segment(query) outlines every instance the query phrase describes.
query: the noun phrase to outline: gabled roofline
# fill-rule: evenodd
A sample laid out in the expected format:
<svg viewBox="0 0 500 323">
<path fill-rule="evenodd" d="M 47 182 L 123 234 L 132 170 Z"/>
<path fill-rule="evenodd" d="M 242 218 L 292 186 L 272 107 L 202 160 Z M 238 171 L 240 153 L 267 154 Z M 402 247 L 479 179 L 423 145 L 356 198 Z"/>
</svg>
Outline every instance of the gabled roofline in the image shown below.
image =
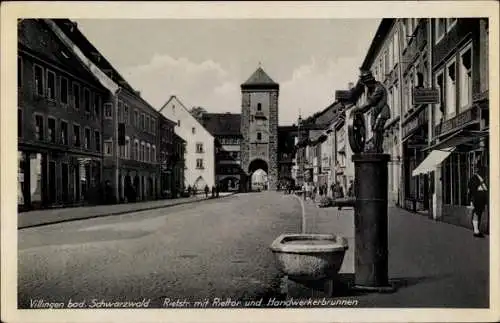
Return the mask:
<svg viewBox="0 0 500 323">
<path fill-rule="evenodd" d="M 181 106 L 202 128 L 213 138 L 215 138 L 200 122 L 200 121 L 193 116 L 185 106 L 179 98 L 178 99 L 176 95 L 171 95 L 170 97 L 158 112 L 161 113 L 163 110 L 173 99 L 177 100 L 177 101 Z"/>
</svg>

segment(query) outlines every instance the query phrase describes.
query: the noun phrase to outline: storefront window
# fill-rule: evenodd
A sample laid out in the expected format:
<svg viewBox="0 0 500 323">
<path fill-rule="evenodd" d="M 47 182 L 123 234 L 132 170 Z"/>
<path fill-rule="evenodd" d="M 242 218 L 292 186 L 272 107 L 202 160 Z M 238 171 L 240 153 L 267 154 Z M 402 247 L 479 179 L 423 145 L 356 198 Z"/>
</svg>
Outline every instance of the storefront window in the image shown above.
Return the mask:
<svg viewBox="0 0 500 323">
<path fill-rule="evenodd" d="M 30 188 L 31 202 L 42 202 L 42 156 L 39 152 L 35 154 L 30 154 Z"/>
<path fill-rule="evenodd" d="M 451 204 L 451 181 L 450 168 L 451 162 L 450 164 L 451 157 L 448 157 L 443 163 L 442 172 L 443 170 L 442 176 L 443 198 L 443 203 L 446 204 Z"/>
<path fill-rule="evenodd" d="M 463 153 L 459 155 L 459 161 L 460 185 L 461 183 L 460 192 L 460 204 L 463 205 L 467 205 L 467 193 L 468 188 L 467 186 L 469 177 L 468 170 L 470 169 L 468 161 L 467 154 Z"/>
<path fill-rule="evenodd" d="M 24 191 L 24 172 L 25 156 L 23 152 L 18 152 L 18 205 L 22 206 L 25 202 Z"/>
</svg>

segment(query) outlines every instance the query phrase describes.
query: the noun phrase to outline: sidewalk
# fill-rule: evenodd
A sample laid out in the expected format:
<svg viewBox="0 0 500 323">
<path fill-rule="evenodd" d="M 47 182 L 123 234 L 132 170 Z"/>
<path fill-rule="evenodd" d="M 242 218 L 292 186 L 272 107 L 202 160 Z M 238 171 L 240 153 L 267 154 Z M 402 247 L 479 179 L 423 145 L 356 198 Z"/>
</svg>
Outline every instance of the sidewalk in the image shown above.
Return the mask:
<svg viewBox="0 0 500 323">
<path fill-rule="evenodd" d="M 443 222 L 434 221 L 426 217 L 397 208 L 389 208 L 389 281 L 398 289 L 393 294 L 355 294 L 347 287 L 354 282 L 355 262 L 354 223 L 354 211 L 346 208 L 339 212 L 336 208 L 318 208 L 309 200 L 305 204 L 306 214 L 306 233 L 332 233 L 347 237 L 349 245 L 340 273 L 342 283 L 333 286 L 333 297 L 357 299 L 360 307 L 462 307 L 477 308 L 489 306 L 489 237 L 475 238 L 470 230 Z M 298 283 L 290 282 L 288 286 L 288 297 L 328 297 L 321 284 L 307 287 Z"/>
<path fill-rule="evenodd" d="M 84 207 L 75 207 L 39 210 L 24 212 L 18 214 L 18 229 L 33 227 L 70 221 L 93 218 L 97 217 L 117 215 L 142 211 L 168 207 L 207 200 L 211 200 L 211 198 L 206 199 L 203 193 L 193 197 L 170 199 L 158 200 L 142 202 L 92 206 Z M 219 198 L 236 194 L 232 192 L 221 192 Z"/>
</svg>

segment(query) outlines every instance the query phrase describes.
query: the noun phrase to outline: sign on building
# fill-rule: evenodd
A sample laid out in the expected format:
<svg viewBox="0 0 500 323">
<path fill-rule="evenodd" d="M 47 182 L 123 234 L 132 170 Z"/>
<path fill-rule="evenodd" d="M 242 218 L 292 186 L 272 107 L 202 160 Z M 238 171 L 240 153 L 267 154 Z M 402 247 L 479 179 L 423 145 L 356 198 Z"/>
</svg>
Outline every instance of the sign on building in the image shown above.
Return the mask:
<svg viewBox="0 0 500 323">
<path fill-rule="evenodd" d="M 439 89 L 429 88 L 414 88 L 413 91 L 413 105 L 430 104 L 439 104 L 440 102 L 440 96 Z"/>
</svg>

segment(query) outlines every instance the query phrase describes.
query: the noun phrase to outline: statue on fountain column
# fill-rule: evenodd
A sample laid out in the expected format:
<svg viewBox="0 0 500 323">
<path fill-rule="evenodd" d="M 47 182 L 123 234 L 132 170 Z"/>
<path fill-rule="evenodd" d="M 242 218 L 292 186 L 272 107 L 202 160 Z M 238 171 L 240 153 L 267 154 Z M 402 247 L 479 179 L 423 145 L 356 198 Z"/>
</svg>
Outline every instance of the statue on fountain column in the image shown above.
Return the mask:
<svg viewBox="0 0 500 323">
<path fill-rule="evenodd" d="M 383 153 L 383 148 L 384 128 L 387 121 L 390 117 L 390 109 L 387 102 L 387 90 L 383 84 L 375 79 L 371 72 L 362 70 L 359 78 L 361 83 L 368 89 L 368 97 L 366 103 L 358 107 L 354 107 L 351 112 L 355 114 L 359 113 L 363 114 L 371 110 L 372 113 L 371 118 L 371 126 L 373 133 L 373 142 L 371 146 L 366 148 L 364 152 L 375 153 Z"/>
</svg>

